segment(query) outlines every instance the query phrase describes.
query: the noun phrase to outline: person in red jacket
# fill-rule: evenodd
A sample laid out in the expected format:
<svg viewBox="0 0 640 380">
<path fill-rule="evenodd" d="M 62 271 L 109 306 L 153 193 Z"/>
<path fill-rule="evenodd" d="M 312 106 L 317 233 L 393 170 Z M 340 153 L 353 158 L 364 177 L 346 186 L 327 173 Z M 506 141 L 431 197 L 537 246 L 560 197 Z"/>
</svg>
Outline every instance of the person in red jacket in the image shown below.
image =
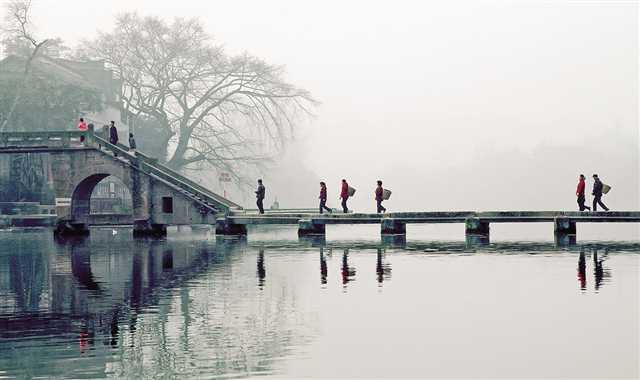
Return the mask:
<svg viewBox="0 0 640 380">
<path fill-rule="evenodd" d="M 83 118 L 80 118 L 77 126 L 78 130 L 82 132 L 86 132 L 88 129 L 87 125 L 84 120 Z M 85 137 L 83 134 L 80 138 L 80 142 L 84 142 L 85 138 Z"/>
<path fill-rule="evenodd" d="M 327 196 L 327 190 L 325 182 L 320 182 L 320 193 L 319 200 L 320 198 L 319 213 L 322 214 L 323 210 L 327 210 L 331 214 L 332 210 L 326 206 Z"/>
<path fill-rule="evenodd" d="M 78 130 L 83 131 L 87 131 L 88 128 L 83 118 L 80 118 L 77 126 Z"/>
<path fill-rule="evenodd" d="M 582 173 L 581 175 L 580 173 L 579 180 L 576 191 L 577 201 L 579 207 L 579 211 L 584 211 L 585 209 L 590 211 L 591 209 L 587 206 L 585 204 L 585 189 L 586 185 L 585 181 L 585 177 Z"/>
<path fill-rule="evenodd" d="M 343 210 L 344 213 L 348 213 L 347 202 L 348 197 L 349 199 L 349 186 L 346 180 L 347 179 L 342 179 L 342 185 L 341 189 L 340 198 L 342 199 L 342 203 L 341 203 Z"/>
</svg>

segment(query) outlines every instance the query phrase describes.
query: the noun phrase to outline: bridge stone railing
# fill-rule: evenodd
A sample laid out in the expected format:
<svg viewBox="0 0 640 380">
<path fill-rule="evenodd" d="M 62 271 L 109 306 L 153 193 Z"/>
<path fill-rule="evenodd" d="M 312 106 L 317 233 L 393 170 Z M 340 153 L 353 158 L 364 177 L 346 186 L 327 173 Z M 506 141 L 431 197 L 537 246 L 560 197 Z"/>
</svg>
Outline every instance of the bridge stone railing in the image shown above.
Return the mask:
<svg viewBox="0 0 640 380">
<path fill-rule="evenodd" d="M 92 131 L 40 131 L 36 132 L 4 132 L 0 133 L 0 148 L 20 148 L 24 147 L 37 148 L 56 148 L 54 147 L 66 148 L 74 146 L 86 146 L 90 144 L 93 135 Z M 81 141 L 84 135 L 84 142 Z"/>
</svg>

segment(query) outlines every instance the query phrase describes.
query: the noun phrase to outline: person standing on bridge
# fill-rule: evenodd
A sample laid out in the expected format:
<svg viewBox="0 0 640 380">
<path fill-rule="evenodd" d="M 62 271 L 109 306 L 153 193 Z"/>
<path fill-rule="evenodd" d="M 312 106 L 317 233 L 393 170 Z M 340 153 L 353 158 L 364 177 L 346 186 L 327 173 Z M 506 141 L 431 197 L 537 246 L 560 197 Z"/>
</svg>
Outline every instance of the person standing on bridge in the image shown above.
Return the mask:
<svg viewBox="0 0 640 380">
<path fill-rule="evenodd" d="M 347 179 L 342 179 L 342 185 L 341 190 L 340 197 L 342 200 L 341 204 L 343 209 L 343 213 L 348 213 L 347 202 L 347 201 L 349 197 L 349 186 L 346 180 Z"/>
<path fill-rule="evenodd" d="M 600 180 L 597 174 L 593 174 L 594 181 L 592 195 L 594 196 L 593 200 L 592 209 L 593 211 L 597 211 L 597 205 L 600 205 L 605 211 L 609 210 L 606 205 L 602 202 L 601 198 L 603 194 L 603 184 Z"/>
<path fill-rule="evenodd" d="M 87 125 L 84 120 L 83 118 L 80 118 L 77 126 L 78 130 L 82 132 L 86 132 L 88 129 Z M 85 137 L 83 134 L 80 138 L 80 143 L 84 142 L 85 138 Z"/>
<path fill-rule="evenodd" d="M 109 134 L 109 140 L 111 144 L 116 145 L 118 144 L 118 139 L 119 141 L 117 129 L 114 121 L 111 121 L 110 123 Z"/>
<path fill-rule="evenodd" d="M 577 201 L 579 207 L 579 211 L 590 210 L 592 210 L 587 206 L 585 204 L 585 187 L 586 189 L 585 177 L 582 173 L 581 175 L 580 173 L 579 180 L 576 191 Z"/>
<path fill-rule="evenodd" d="M 137 147 L 134 137 L 133 133 L 129 133 L 129 146 L 131 152 L 132 150 L 135 154 Z"/>
<path fill-rule="evenodd" d="M 265 197 L 265 193 L 266 191 L 261 179 L 258 179 L 258 184 L 257 191 L 255 191 L 257 199 L 256 203 L 260 214 L 264 214 L 263 202 Z"/>
<path fill-rule="evenodd" d="M 377 205 L 377 213 L 382 213 L 386 212 L 386 208 L 382 206 L 382 205 L 384 190 L 382 186 L 382 181 L 378 179 L 377 183 L 377 187 L 375 191 L 375 198 Z"/>
<path fill-rule="evenodd" d="M 84 132 L 88 130 L 87 124 L 85 122 L 83 118 L 80 118 L 77 126 L 78 130 Z"/>
<path fill-rule="evenodd" d="M 326 206 L 327 196 L 327 190 L 325 182 L 320 182 L 320 193 L 319 200 L 320 198 L 319 213 L 322 214 L 324 210 L 326 210 L 330 213 L 332 213 L 332 210 Z"/>
</svg>

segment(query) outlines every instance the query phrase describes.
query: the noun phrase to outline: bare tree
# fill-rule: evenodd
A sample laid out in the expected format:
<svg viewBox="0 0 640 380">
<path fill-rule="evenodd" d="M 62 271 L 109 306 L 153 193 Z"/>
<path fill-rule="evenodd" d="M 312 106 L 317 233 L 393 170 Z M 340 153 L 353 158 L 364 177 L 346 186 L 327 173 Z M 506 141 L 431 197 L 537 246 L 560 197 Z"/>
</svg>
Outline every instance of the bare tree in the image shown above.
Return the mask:
<svg viewBox="0 0 640 380">
<path fill-rule="evenodd" d="M 6 3 L 6 12 L 5 25 L 2 31 L 5 36 L 5 41 L 12 41 L 26 48 L 25 50 L 26 57 L 23 74 L 12 102 L 7 113 L 2 119 L 0 126 L 0 132 L 5 130 L 15 111 L 20 101 L 25 89 L 27 81 L 31 72 L 33 62 L 38 56 L 43 48 L 49 43 L 49 39 L 38 41 L 33 34 L 30 16 L 31 4 L 31 0 L 13 0 Z"/>
<path fill-rule="evenodd" d="M 258 164 L 280 148 L 293 131 L 300 116 L 309 115 L 310 109 L 316 103 L 309 93 L 286 82 L 283 67 L 268 64 L 259 58 L 245 54 L 230 57 L 220 46 L 214 44 L 197 19 L 176 19 L 169 23 L 154 17 L 141 17 L 133 12 L 119 17 L 113 32 L 100 34 L 97 40 L 86 44 L 85 51 L 94 57 L 102 59 L 119 75 L 123 83 L 122 97 L 124 105 L 130 114 L 154 119 L 163 131 L 158 138 L 164 138 L 167 148 L 165 159 L 169 166 L 179 169 L 206 163 L 220 170 L 229 171 L 238 178 L 236 170 L 241 164 Z"/>
</svg>

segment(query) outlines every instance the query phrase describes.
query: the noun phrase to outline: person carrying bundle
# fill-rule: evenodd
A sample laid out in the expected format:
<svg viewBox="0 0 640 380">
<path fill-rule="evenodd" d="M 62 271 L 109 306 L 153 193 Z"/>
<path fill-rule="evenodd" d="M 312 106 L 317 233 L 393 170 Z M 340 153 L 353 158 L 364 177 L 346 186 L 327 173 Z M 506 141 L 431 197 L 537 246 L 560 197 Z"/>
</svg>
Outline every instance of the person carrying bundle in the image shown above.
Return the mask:
<svg viewBox="0 0 640 380">
<path fill-rule="evenodd" d="M 384 199 L 385 191 L 382 186 L 382 181 L 378 179 L 377 183 L 377 187 L 375 191 L 375 198 L 377 205 L 377 213 L 382 213 L 386 212 L 386 208 L 382 206 L 382 202 Z"/>
<path fill-rule="evenodd" d="M 594 181 L 592 195 L 594 196 L 593 200 L 592 209 L 593 211 L 597 211 L 597 206 L 600 205 L 605 211 L 609 211 L 609 208 L 603 203 L 601 199 L 603 194 L 607 194 L 611 187 L 603 184 L 600 180 L 597 174 L 593 174 Z"/>
<path fill-rule="evenodd" d="M 341 204 L 343 209 L 343 213 L 348 213 L 347 203 L 347 199 L 348 199 L 350 195 L 349 192 L 349 186 L 346 180 L 347 179 L 342 179 L 342 185 L 341 190 L 340 197 L 342 200 Z"/>
</svg>

